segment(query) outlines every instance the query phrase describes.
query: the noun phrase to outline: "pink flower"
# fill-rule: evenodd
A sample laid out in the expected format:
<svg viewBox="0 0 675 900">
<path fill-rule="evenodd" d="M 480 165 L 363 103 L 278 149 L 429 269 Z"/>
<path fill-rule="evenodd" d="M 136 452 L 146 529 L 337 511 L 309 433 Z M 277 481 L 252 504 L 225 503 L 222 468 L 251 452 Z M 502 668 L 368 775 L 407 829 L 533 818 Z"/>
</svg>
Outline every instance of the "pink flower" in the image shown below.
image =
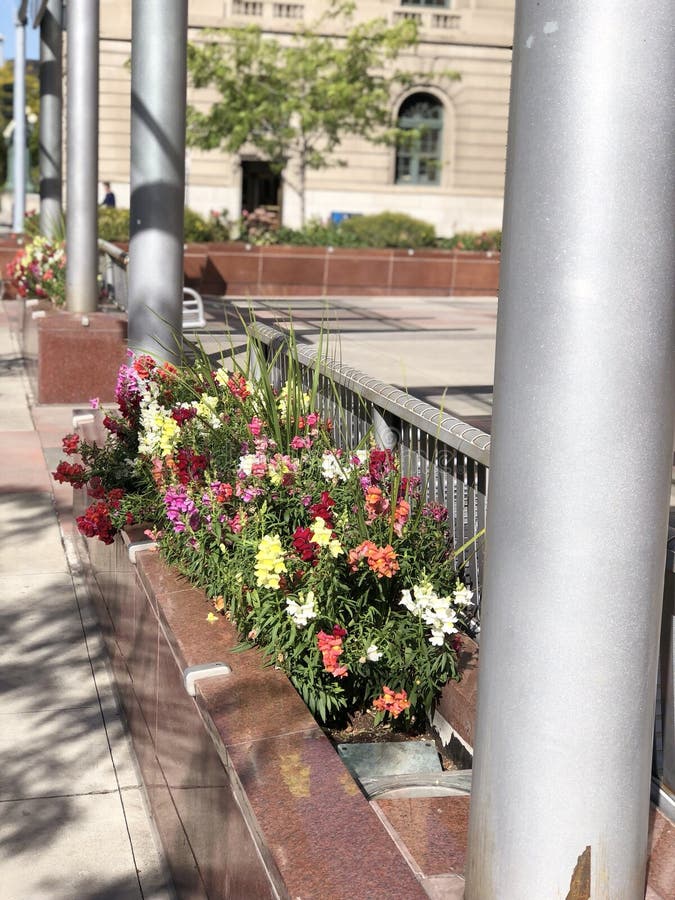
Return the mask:
<svg viewBox="0 0 675 900">
<path fill-rule="evenodd" d="M 251 421 L 247 426 L 252 435 L 256 437 L 260 435 L 263 423 L 258 417 L 254 416 Z"/>
</svg>

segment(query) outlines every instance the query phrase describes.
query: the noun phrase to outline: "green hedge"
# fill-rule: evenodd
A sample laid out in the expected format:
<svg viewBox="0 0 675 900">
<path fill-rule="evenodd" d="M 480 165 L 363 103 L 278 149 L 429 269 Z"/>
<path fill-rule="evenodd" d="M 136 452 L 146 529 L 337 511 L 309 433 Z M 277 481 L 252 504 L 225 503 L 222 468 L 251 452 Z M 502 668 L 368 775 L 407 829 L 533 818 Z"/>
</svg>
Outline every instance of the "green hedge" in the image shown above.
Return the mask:
<svg viewBox="0 0 675 900">
<path fill-rule="evenodd" d="M 203 217 L 189 208 L 184 209 L 184 242 L 193 242 L 226 241 L 230 236 L 229 226 L 225 215 Z M 129 240 L 129 209 L 120 208 L 99 207 L 98 222 L 99 238 L 108 241 L 116 241 L 125 242 Z"/>
<path fill-rule="evenodd" d="M 434 226 L 402 213 L 384 212 L 379 214 L 354 216 L 335 224 L 324 224 L 315 220 L 309 222 L 303 229 L 297 230 L 281 227 L 275 234 L 274 243 L 298 245 L 349 247 L 393 248 L 410 248 L 433 247 L 436 240 Z"/>
<path fill-rule="evenodd" d="M 358 215 L 342 220 L 338 225 L 311 219 L 301 230 L 284 227 L 264 227 L 263 221 L 247 231 L 240 225 L 238 240 L 247 240 L 251 243 L 265 245 L 273 244 L 367 248 L 432 248 L 499 252 L 501 248 L 501 231 L 460 232 L 449 238 L 437 238 L 433 225 L 402 213 L 384 212 L 372 215 Z M 186 207 L 184 213 L 184 241 L 189 242 L 218 242 L 231 240 L 231 226 L 226 211 L 206 218 Z M 129 209 L 100 207 L 98 214 L 99 237 L 105 240 L 125 242 L 129 240 Z M 26 234 L 33 237 L 38 231 L 38 216 L 26 217 Z M 65 235 L 65 222 L 62 229 Z"/>
</svg>

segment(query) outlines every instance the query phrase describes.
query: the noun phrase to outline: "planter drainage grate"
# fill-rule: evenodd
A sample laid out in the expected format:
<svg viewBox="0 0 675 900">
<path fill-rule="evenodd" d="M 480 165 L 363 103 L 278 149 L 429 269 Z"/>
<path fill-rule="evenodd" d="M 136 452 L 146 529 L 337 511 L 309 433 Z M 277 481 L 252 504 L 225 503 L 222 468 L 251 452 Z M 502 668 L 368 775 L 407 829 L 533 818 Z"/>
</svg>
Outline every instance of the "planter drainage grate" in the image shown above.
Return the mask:
<svg viewBox="0 0 675 900">
<path fill-rule="evenodd" d="M 337 749 L 342 760 L 368 799 L 452 796 L 470 793 L 471 770 L 453 771 L 444 771 L 435 744 L 430 741 L 410 741 L 412 742 L 338 744 Z"/>
</svg>

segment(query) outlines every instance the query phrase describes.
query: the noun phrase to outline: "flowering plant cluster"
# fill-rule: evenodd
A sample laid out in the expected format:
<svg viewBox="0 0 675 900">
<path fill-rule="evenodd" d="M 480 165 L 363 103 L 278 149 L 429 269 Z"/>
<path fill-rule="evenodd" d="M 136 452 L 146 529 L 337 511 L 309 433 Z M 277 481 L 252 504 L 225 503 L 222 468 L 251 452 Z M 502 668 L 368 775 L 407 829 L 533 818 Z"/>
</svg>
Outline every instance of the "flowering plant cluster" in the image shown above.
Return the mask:
<svg viewBox="0 0 675 900">
<path fill-rule="evenodd" d="M 445 507 L 425 501 L 420 479 L 403 475 L 398 455 L 367 443 L 348 449 L 340 448 L 336 425 L 320 413 L 317 401 L 318 375 L 308 389 L 297 366 L 289 363 L 288 381 L 279 391 L 272 388 L 262 349 L 253 347 L 256 366 L 228 368 L 203 356 L 189 367 L 161 366 L 147 356 L 132 358 L 120 371 L 116 394 L 119 409 L 102 419 L 109 436 L 102 448 L 67 437 L 63 443 L 70 460 L 60 463 L 55 475 L 78 489 L 85 484 L 94 502 L 78 521 L 81 532 L 108 542 L 127 522 L 146 522 L 167 561 L 205 590 L 216 611 L 231 618 L 242 636 L 242 647 L 258 644 L 272 664 L 284 670 L 319 721 L 336 723 L 355 711 L 373 711 L 378 722 L 387 716 L 405 725 L 429 710 L 442 685 L 455 676 L 459 634 L 473 616 L 472 594 L 457 573 Z"/>
<path fill-rule="evenodd" d="M 62 306 L 65 302 L 65 250 L 63 242 L 53 242 L 41 236 L 37 236 L 17 253 L 13 260 L 6 267 L 7 277 L 12 281 L 21 297 L 36 297 L 42 299 L 48 299 L 56 306 Z"/>
</svg>

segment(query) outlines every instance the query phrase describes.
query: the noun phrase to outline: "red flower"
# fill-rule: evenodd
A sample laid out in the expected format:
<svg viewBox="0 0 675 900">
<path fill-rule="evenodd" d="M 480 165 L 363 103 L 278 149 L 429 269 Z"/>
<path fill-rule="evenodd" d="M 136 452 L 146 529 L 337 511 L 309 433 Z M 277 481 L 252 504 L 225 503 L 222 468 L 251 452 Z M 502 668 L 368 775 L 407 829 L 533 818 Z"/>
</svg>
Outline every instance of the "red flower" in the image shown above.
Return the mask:
<svg viewBox="0 0 675 900">
<path fill-rule="evenodd" d="M 332 508 L 335 504 L 335 500 L 330 496 L 329 492 L 325 491 L 321 494 L 320 500 L 308 508 L 312 519 L 323 518 L 327 528 L 334 528 L 334 524 L 332 514 Z"/>
<path fill-rule="evenodd" d="M 298 527 L 295 531 L 292 538 L 292 542 L 298 554 L 303 561 L 316 564 L 316 557 L 318 549 L 318 545 L 311 541 L 312 532 L 310 528 L 302 528 Z"/>
<path fill-rule="evenodd" d="M 97 501 L 88 508 L 83 515 L 77 518 L 77 526 L 81 533 L 88 537 L 96 537 L 106 544 L 112 544 L 114 540 L 114 535 L 116 530 L 112 523 L 108 506 L 104 501 Z"/>
<path fill-rule="evenodd" d="M 245 400 L 249 395 L 249 391 L 244 376 L 240 373 L 234 373 L 228 380 L 228 386 L 233 395 L 237 397 L 241 400 Z"/>
<path fill-rule="evenodd" d="M 62 441 L 63 452 L 69 455 L 76 454 L 78 451 L 80 439 L 77 434 L 67 434 Z"/>
<path fill-rule="evenodd" d="M 188 484 L 192 481 L 200 479 L 208 465 L 209 460 L 207 456 L 203 454 L 196 454 L 193 450 L 183 448 L 178 451 L 175 467 L 178 477 L 179 482 L 184 485 Z"/>
<path fill-rule="evenodd" d="M 197 410 L 193 407 L 184 408 L 183 407 L 172 410 L 171 415 L 174 420 L 181 426 L 186 422 L 194 418 L 197 414 Z"/>
<path fill-rule="evenodd" d="M 86 471 L 84 467 L 77 463 L 72 464 L 62 460 L 58 465 L 56 470 L 52 473 L 55 480 L 60 483 L 68 483 L 77 489 L 81 488 L 86 481 Z"/>
<path fill-rule="evenodd" d="M 385 475 L 394 470 L 395 466 L 394 455 L 390 449 L 382 450 L 375 448 L 370 451 L 369 462 L 369 474 L 374 481 L 380 481 Z"/>
</svg>

